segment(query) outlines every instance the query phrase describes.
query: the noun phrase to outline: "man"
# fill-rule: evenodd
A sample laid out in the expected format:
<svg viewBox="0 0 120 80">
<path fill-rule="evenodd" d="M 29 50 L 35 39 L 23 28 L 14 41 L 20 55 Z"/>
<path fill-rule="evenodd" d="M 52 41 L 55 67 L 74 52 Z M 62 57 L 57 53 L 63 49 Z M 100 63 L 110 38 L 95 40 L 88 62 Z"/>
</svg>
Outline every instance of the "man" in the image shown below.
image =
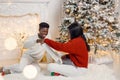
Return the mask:
<svg viewBox="0 0 120 80">
<path fill-rule="evenodd" d="M 45 50 L 43 46 L 42 48 L 42 44 L 44 39 L 47 35 L 48 34 L 49 24 L 44 22 L 41 22 L 39 25 L 39 33 L 36 35 L 29 37 L 24 43 L 24 48 L 27 49 L 23 54 L 21 58 L 20 63 L 18 64 L 11 65 L 7 67 L 2 67 L 0 70 L 1 72 L 2 70 L 5 74 L 12 73 L 18 73 L 22 72 L 25 66 L 28 65 L 32 64 L 33 65 L 37 68 L 38 71 L 40 71 L 40 67 L 38 63 L 38 61 L 41 61 L 45 54 Z M 49 55 L 48 54 L 48 59 L 50 59 Z M 42 61 L 45 61 L 45 57 L 44 60 Z"/>
</svg>

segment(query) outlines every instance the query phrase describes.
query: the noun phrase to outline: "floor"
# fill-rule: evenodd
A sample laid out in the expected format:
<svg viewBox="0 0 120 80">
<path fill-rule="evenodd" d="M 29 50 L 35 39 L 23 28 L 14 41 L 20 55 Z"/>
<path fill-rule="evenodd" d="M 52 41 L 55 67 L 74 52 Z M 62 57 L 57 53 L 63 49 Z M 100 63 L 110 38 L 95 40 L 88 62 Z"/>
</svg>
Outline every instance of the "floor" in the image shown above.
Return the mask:
<svg viewBox="0 0 120 80">
<path fill-rule="evenodd" d="M 120 55 L 114 55 L 113 57 L 114 61 L 113 64 L 107 64 L 109 67 L 113 69 L 116 76 L 117 80 L 120 80 Z M 20 60 L 3 60 L 5 61 L 1 60 L 0 61 L 0 66 L 3 66 L 13 64 L 18 62 Z M 44 65 L 40 65 L 42 66 L 43 69 L 44 67 Z"/>
<path fill-rule="evenodd" d="M 117 80 L 120 80 L 120 54 L 116 54 L 118 55 L 113 55 L 114 62 L 112 63 L 114 64 L 109 64 L 108 66 L 113 69 L 115 74 L 117 78 Z"/>
<path fill-rule="evenodd" d="M 115 60 L 117 61 L 113 63 L 113 68 L 115 72 L 115 74 L 118 80 L 120 80 L 120 57 L 118 62 L 118 60 Z"/>
</svg>

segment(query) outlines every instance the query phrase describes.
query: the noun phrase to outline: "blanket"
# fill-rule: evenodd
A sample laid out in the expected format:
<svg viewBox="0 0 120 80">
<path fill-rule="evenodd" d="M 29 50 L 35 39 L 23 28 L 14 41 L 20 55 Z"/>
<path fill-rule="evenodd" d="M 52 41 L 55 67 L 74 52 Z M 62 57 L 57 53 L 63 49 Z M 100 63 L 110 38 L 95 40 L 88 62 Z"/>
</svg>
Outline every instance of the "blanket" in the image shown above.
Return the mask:
<svg viewBox="0 0 120 80">
<path fill-rule="evenodd" d="M 42 72 L 38 74 L 36 78 L 31 80 L 116 80 L 116 78 L 114 74 L 113 70 L 106 65 L 104 64 L 100 65 L 96 64 L 89 64 L 88 67 L 88 72 L 85 74 L 78 77 L 72 77 L 58 76 L 54 76 L 46 75 L 42 74 Z M 22 73 L 18 73 L 16 74 L 12 74 L 6 75 L 4 76 L 4 80 L 30 80 L 26 78 L 25 78 L 23 74 Z"/>
</svg>

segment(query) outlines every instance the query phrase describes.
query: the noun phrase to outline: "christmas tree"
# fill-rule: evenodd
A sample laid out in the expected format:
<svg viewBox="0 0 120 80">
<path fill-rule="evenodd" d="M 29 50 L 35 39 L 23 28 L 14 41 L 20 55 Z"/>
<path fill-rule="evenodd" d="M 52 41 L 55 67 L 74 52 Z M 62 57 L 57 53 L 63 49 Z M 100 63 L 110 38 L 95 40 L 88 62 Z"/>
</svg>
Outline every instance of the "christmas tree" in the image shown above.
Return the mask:
<svg viewBox="0 0 120 80">
<path fill-rule="evenodd" d="M 64 8 L 64 15 L 62 23 L 60 27 L 60 37 L 56 39 L 61 42 L 66 42 L 68 39 L 68 33 L 67 28 L 71 23 L 76 21 L 79 22 L 82 27 L 83 27 L 85 35 L 89 44 L 90 45 L 94 47 L 94 53 L 100 53 L 97 51 L 106 51 L 111 50 L 117 52 L 115 53 L 120 53 L 120 29 L 118 21 L 118 14 L 119 13 L 115 12 L 115 0 L 65 0 L 63 10 Z"/>
</svg>

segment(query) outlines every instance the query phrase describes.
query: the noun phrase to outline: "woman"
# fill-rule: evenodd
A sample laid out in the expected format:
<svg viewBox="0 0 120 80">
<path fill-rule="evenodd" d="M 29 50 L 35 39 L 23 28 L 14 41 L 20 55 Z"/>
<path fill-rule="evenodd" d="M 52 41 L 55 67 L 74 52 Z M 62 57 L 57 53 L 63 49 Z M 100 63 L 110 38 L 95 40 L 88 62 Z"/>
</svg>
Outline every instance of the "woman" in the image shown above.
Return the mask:
<svg viewBox="0 0 120 80">
<path fill-rule="evenodd" d="M 77 76 L 81 75 L 85 72 L 87 71 L 88 63 L 88 51 L 90 51 L 90 48 L 86 41 L 86 39 L 83 33 L 83 30 L 81 26 L 76 22 L 75 22 L 71 24 L 68 28 L 70 36 L 71 41 L 70 39 L 68 42 L 64 43 L 55 42 L 55 41 L 48 39 L 46 39 L 43 41 L 51 47 L 59 51 L 67 52 L 70 59 L 71 64 L 70 65 L 64 64 L 60 64 L 54 63 L 48 64 L 48 70 L 51 72 L 56 72 L 61 74 L 65 76 Z"/>
</svg>

